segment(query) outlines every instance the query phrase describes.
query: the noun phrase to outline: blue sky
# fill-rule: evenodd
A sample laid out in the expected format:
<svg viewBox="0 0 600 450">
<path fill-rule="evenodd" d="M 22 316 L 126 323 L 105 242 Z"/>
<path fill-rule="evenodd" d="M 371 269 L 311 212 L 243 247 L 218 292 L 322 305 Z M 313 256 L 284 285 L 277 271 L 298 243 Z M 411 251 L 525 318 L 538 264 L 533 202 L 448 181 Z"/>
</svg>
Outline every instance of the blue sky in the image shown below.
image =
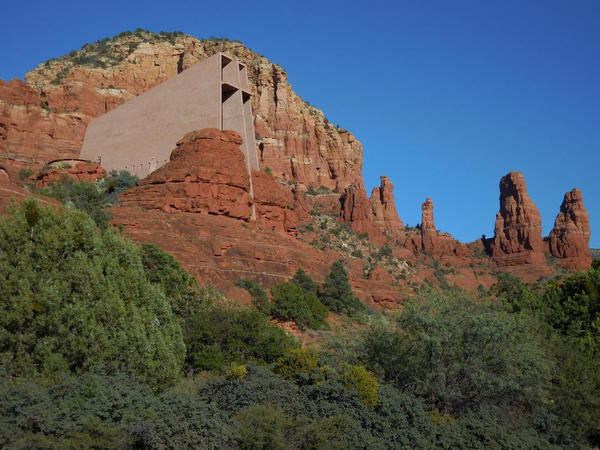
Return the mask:
<svg viewBox="0 0 600 450">
<path fill-rule="evenodd" d="M 364 175 L 368 190 L 379 182 L 379 175 L 388 175 L 394 183 L 398 210 L 405 223 L 413 225 L 420 221 L 420 205 L 426 197 L 434 198 L 437 227 L 466 242 L 492 232 L 498 205 L 498 183 L 501 176 L 515 169 L 525 174 L 530 194 L 542 213 L 545 234 L 550 230 L 565 192 L 579 186 L 592 220 L 592 247 L 600 247 L 600 2 L 596 0 L 534 1 L 368 1 L 229 2 L 174 1 L 168 2 L 103 1 L 9 2 L 3 4 L 0 20 L 0 79 L 21 77 L 41 62 L 79 48 L 83 44 L 139 27 L 157 31 L 180 30 L 200 38 L 214 36 L 236 39 L 284 67 L 297 93 L 323 110 L 331 121 L 353 132 L 365 147 Z"/>
</svg>

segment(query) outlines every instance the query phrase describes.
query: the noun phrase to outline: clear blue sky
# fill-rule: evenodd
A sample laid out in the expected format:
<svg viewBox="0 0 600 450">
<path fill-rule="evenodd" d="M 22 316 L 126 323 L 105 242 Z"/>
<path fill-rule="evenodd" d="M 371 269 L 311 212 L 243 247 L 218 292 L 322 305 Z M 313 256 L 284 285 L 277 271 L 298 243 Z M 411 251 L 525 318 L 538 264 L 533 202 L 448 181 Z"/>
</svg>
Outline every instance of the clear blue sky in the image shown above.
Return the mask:
<svg viewBox="0 0 600 450">
<path fill-rule="evenodd" d="M 550 230 L 565 191 L 580 187 L 592 221 L 592 246 L 600 248 L 600 0 L 528 1 L 494 0 L 450 1 L 308 1 L 288 2 L 114 1 L 80 1 L 4 2 L 0 19 L 0 79 L 20 77 L 44 60 L 80 48 L 82 44 L 139 27 L 157 31 L 180 30 L 200 38 L 214 36 L 234 38 L 285 67 L 297 93 L 324 111 L 331 121 L 355 133 L 365 147 L 364 175 L 368 190 L 378 183 L 380 174 L 389 175 L 395 186 L 398 211 L 405 222 L 413 225 L 420 221 L 420 203 L 427 197 L 434 198 L 437 227 L 467 242 L 483 234 L 491 235 L 498 206 L 498 183 L 501 176 L 514 169 L 524 172 L 531 195 L 542 213 L 545 234 Z"/>
</svg>

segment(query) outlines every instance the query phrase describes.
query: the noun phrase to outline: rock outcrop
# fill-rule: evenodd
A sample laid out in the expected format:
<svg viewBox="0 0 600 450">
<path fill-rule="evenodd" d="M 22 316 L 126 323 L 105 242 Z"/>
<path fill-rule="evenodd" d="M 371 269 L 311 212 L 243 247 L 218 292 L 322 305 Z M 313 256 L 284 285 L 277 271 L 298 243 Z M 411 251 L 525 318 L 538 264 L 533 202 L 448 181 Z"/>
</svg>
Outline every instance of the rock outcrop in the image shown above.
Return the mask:
<svg viewBox="0 0 600 450">
<path fill-rule="evenodd" d="M 496 217 L 494 237 L 490 244 L 491 256 L 498 265 L 507 266 L 513 265 L 543 263 L 545 261 L 541 217 L 538 209 L 529 196 L 523 174 L 519 172 L 511 172 L 500 179 L 500 210 Z"/>
<path fill-rule="evenodd" d="M 242 141 L 240 136 L 232 131 L 221 131 L 214 129 L 204 129 L 186 134 L 179 142 L 171 154 L 170 161 L 141 181 L 139 186 L 124 192 L 121 196 L 121 203 L 126 206 L 134 204 L 149 209 L 159 210 L 168 213 L 187 212 L 222 215 L 246 221 L 250 221 L 252 214 L 252 201 L 250 195 L 250 179 L 246 169 L 244 157 L 239 148 Z"/>
<path fill-rule="evenodd" d="M 588 268 L 591 264 L 592 259 L 589 247 L 590 231 L 589 215 L 583 203 L 582 192 L 578 189 L 574 189 L 566 193 L 555 221 L 554 227 L 549 236 L 549 249 L 552 256 L 564 259 L 564 264 L 573 269 L 583 269 Z"/>
<path fill-rule="evenodd" d="M 14 172 L 25 166 L 39 167 L 51 160 L 78 157 L 86 126 L 89 121 L 219 51 L 230 53 L 247 64 L 261 167 L 270 168 L 277 180 L 296 181 L 302 187 L 321 186 L 342 191 L 351 184 L 362 181 L 362 147 L 352 134 L 332 125 L 318 109 L 308 104 L 294 93 L 282 68 L 238 42 L 215 39 L 200 40 L 188 35 L 138 31 L 124 33 L 110 40 L 88 45 L 72 54 L 42 64 L 26 76 L 27 84 L 16 80 L 0 84 L 0 155 L 10 156 Z"/>
<path fill-rule="evenodd" d="M 101 167 L 98 163 L 88 162 L 75 162 L 73 167 L 57 168 L 50 168 L 33 177 L 37 188 L 48 186 L 50 184 L 61 181 L 63 178 L 67 178 L 77 182 L 85 181 L 86 182 L 93 182 L 99 179 L 105 178 L 107 174 L 105 169 Z"/>
<path fill-rule="evenodd" d="M 294 209 L 294 197 L 290 190 L 277 183 L 269 173 L 254 171 L 251 180 L 246 168 L 244 156 L 240 149 L 242 138 L 235 131 L 220 131 L 216 129 L 204 129 L 187 133 L 177 144 L 168 163 L 155 171 L 141 181 L 139 186 L 128 190 L 121 195 L 120 200 L 123 206 L 138 206 L 151 210 L 157 210 L 167 213 L 179 213 L 184 212 L 224 216 L 248 222 L 254 219 L 260 224 L 273 231 L 296 235 L 297 218 Z"/>
<path fill-rule="evenodd" d="M 340 197 L 341 207 L 341 211 L 340 216 L 342 220 L 350 225 L 353 231 L 360 234 L 366 233 L 371 241 L 381 243 L 385 241 L 385 237 L 380 228 L 376 225 L 370 199 L 367 195 L 365 188 L 361 185 L 353 185 L 346 188 L 344 194 Z"/>
<path fill-rule="evenodd" d="M 297 228 L 298 218 L 295 211 L 295 205 L 294 196 L 292 192 L 276 182 L 272 175 L 265 172 L 253 171 L 252 173 L 253 193 L 255 209 L 256 221 L 272 231 L 285 232 L 291 235 L 297 235 Z"/>
<path fill-rule="evenodd" d="M 394 193 L 394 187 L 390 180 L 387 176 L 380 176 L 380 186 L 373 189 L 370 200 L 374 218 L 375 224 L 385 233 L 391 236 L 397 236 L 404 231 L 404 225 L 398 214 L 395 204 Z"/>
</svg>

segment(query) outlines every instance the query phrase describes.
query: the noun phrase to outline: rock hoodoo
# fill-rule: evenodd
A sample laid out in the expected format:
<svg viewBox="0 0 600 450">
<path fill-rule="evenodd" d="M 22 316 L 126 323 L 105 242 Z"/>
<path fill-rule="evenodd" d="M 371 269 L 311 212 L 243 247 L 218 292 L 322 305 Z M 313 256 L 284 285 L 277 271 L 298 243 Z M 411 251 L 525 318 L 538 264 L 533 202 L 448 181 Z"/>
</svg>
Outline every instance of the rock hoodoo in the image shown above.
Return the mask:
<svg viewBox="0 0 600 450">
<path fill-rule="evenodd" d="M 515 265 L 541 263 L 545 261 L 541 217 L 538 209 L 529 196 L 524 176 L 519 172 L 511 172 L 500 179 L 500 210 L 496 217 L 494 237 L 490 244 L 491 255 L 498 265 Z"/>
<path fill-rule="evenodd" d="M 549 236 L 549 248 L 552 255 L 558 258 L 564 258 L 567 266 L 571 268 L 578 269 L 586 268 L 590 266 L 592 259 L 589 247 L 590 231 L 589 215 L 583 203 L 582 192 L 578 189 L 574 189 L 566 193 L 555 221 L 554 227 Z"/>
<path fill-rule="evenodd" d="M 381 183 L 379 187 L 375 187 L 372 192 L 370 200 L 375 223 L 381 230 L 390 235 L 395 236 L 403 232 L 404 228 L 403 223 L 398 214 L 395 206 L 394 193 L 393 191 L 394 187 L 390 180 L 387 176 L 380 176 Z"/>
<path fill-rule="evenodd" d="M 345 192 L 341 197 L 341 211 L 340 216 L 343 221 L 350 224 L 351 228 L 357 233 L 367 233 L 370 239 L 375 239 L 380 241 L 385 239 L 382 232 L 376 224 L 371 205 L 371 201 L 367 195 L 365 188 L 361 185 L 353 185 L 346 188 Z"/>
<path fill-rule="evenodd" d="M 432 254 L 437 245 L 436 244 L 437 231 L 435 227 L 433 210 L 434 206 L 431 198 L 427 198 L 425 202 L 422 205 L 421 233 L 422 245 L 422 249 Z"/>
</svg>

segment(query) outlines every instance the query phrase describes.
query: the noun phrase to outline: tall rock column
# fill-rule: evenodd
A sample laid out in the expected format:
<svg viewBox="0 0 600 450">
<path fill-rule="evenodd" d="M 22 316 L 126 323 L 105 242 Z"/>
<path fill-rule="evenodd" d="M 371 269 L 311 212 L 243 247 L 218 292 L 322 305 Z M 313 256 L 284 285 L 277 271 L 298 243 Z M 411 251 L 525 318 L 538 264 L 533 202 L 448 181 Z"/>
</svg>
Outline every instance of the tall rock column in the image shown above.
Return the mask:
<svg viewBox="0 0 600 450">
<path fill-rule="evenodd" d="M 422 205 L 421 233 L 422 249 L 432 254 L 436 246 L 436 242 L 437 232 L 435 227 L 433 210 L 434 206 L 431 198 L 427 198 L 425 202 Z"/>
<path fill-rule="evenodd" d="M 351 185 L 345 189 L 344 193 L 341 197 L 341 211 L 340 216 L 343 221 L 350 224 L 352 229 L 358 233 L 367 233 L 370 239 L 376 242 L 381 242 L 385 241 L 384 235 L 374 221 L 374 217 L 370 200 L 363 185 Z"/>
<path fill-rule="evenodd" d="M 491 256 L 498 265 L 514 265 L 540 263 L 545 262 L 541 217 L 538 209 L 529 196 L 524 176 L 519 172 L 511 172 L 500 179 L 500 210 L 496 217 L 493 241 L 490 246 Z"/>
<path fill-rule="evenodd" d="M 566 193 L 560 208 L 560 211 L 555 220 L 555 224 L 549 236 L 549 243 L 550 253 L 557 258 L 565 258 L 566 265 L 574 269 L 583 269 L 590 266 L 592 259 L 589 247 L 590 229 L 589 215 L 583 203 L 582 192 L 578 189 L 574 189 Z"/>
<path fill-rule="evenodd" d="M 399 216 L 395 206 L 394 195 L 393 191 L 394 187 L 390 180 L 387 176 L 380 176 L 380 186 L 373 189 L 371 196 L 370 201 L 375 223 L 384 232 L 393 236 L 396 236 L 404 231 L 404 226 L 402 221 Z"/>
</svg>

